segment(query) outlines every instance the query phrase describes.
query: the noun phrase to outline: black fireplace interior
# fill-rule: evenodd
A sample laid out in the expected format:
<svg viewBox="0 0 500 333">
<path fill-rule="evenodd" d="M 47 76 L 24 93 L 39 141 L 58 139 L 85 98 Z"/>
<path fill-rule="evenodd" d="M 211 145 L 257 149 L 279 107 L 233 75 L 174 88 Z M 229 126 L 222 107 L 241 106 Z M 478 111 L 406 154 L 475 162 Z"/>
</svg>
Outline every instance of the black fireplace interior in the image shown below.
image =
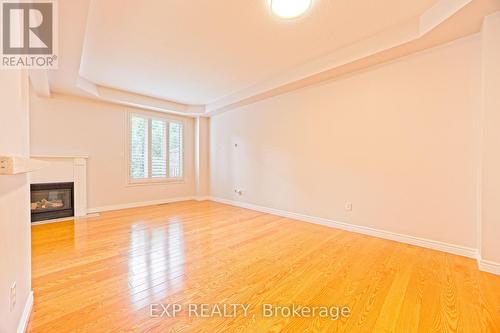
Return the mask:
<svg viewBox="0 0 500 333">
<path fill-rule="evenodd" d="M 31 184 L 31 221 L 33 222 L 74 216 L 74 183 L 58 183 L 36 184 Z"/>
</svg>

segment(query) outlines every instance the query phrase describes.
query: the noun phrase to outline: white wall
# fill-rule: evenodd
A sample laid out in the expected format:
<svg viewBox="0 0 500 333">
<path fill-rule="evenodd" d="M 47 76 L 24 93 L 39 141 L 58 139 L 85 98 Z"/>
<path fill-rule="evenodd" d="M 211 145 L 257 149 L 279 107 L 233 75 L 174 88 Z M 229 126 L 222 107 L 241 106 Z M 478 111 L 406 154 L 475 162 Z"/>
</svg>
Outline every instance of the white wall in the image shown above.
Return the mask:
<svg viewBox="0 0 500 333">
<path fill-rule="evenodd" d="M 500 157 L 500 13 L 486 17 L 483 27 L 482 34 L 483 106 L 484 120 L 482 167 L 482 192 L 481 223 L 480 227 L 481 233 L 481 255 L 482 259 L 497 263 L 499 272 L 500 272 Z"/>
<path fill-rule="evenodd" d="M 27 173 L 17 175 L 0 175 L 0 332 L 10 333 L 16 331 L 31 290 L 31 239 L 29 201 L 29 183 Z M 11 155 L 25 157 L 29 157 L 29 116 L 27 98 L 27 75 L 16 70 L 0 70 L 0 155 Z M 10 286 L 16 282 L 16 304 L 11 312 L 10 306 Z"/>
<path fill-rule="evenodd" d="M 177 118 L 185 121 L 185 181 L 179 184 L 175 183 L 131 186 L 127 184 L 126 141 L 126 111 L 143 112 L 138 109 L 73 97 L 55 95 L 51 98 L 39 98 L 33 95 L 30 101 L 31 109 L 31 153 L 35 155 L 89 155 L 87 181 L 88 203 L 89 209 L 99 209 L 113 206 L 191 196 L 195 194 L 194 155 L 194 118 Z"/>
<path fill-rule="evenodd" d="M 209 146 L 209 128 L 210 122 L 209 118 L 201 117 L 196 118 L 195 133 L 196 131 L 195 138 L 196 141 L 195 146 L 195 158 L 196 192 L 196 197 L 205 198 L 209 195 L 209 155 L 210 151 Z"/>
<path fill-rule="evenodd" d="M 211 172 L 210 183 L 212 196 L 374 228 L 472 248 L 476 248 L 476 168 L 477 116 L 480 105 L 480 38 L 476 35 L 342 78 L 312 86 L 237 109 L 211 118 Z M 353 202 L 352 213 L 345 210 L 345 202 Z M 245 192 L 241 197 L 233 192 L 238 187 Z"/>
</svg>

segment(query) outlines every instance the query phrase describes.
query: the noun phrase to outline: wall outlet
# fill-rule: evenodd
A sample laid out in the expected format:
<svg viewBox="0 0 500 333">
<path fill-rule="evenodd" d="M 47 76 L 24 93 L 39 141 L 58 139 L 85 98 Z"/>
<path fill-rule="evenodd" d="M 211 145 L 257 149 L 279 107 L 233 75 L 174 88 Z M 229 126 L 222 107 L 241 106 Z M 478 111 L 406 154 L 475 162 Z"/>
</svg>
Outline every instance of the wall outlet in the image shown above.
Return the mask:
<svg viewBox="0 0 500 333">
<path fill-rule="evenodd" d="M 345 206 L 345 210 L 348 211 L 352 211 L 352 203 L 350 202 L 346 202 Z"/>
<path fill-rule="evenodd" d="M 241 189 L 234 189 L 234 192 L 240 196 L 244 193 L 243 192 Z"/>
<path fill-rule="evenodd" d="M 11 285 L 10 292 L 10 310 L 11 312 L 14 310 L 16 303 L 17 294 L 16 287 L 16 282 L 15 282 Z"/>
</svg>

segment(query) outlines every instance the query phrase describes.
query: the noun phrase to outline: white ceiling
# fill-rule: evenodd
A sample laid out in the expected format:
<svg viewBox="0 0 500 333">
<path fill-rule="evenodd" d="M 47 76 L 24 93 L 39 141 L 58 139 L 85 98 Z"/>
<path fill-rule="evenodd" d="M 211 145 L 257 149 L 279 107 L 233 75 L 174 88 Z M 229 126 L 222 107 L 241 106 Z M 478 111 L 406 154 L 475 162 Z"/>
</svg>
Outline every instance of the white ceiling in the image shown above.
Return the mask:
<svg viewBox="0 0 500 333">
<path fill-rule="evenodd" d="M 312 8 L 305 16 L 294 20 L 279 19 L 270 13 L 268 0 L 199 0 L 195 1 L 175 0 L 99 0 L 90 2 L 85 43 L 80 74 L 85 78 L 100 85 L 188 104 L 207 104 L 252 85 L 268 79 L 279 73 L 418 16 L 438 0 L 314 0 Z M 71 33 L 80 34 L 82 20 L 86 11 L 81 8 L 85 1 L 62 1 L 62 30 L 64 35 Z M 79 60 L 74 47 L 69 56 Z"/>
<path fill-rule="evenodd" d="M 197 105 L 208 106 L 213 109 L 274 88 L 286 82 L 294 71 L 301 70 L 328 60 L 330 64 L 359 56 L 354 53 L 367 54 L 368 50 L 384 49 L 383 41 L 397 40 L 396 45 L 406 38 L 420 38 L 413 33 L 422 28 L 422 17 L 429 17 L 438 23 L 461 8 L 465 8 L 464 17 L 479 17 L 492 10 L 499 10 L 497 0 L 314 0 L 310 11 L 299 19 L 286 20 L 275 17 L 270 11 L 268 0 L 73 0 L 59 2 L 60 18 L 59 49 L 59 69 L 49 72 L 50 88 L 52 92 L 105 99 L 103 95 L 88 93 L 93 90 L 115 95 L 114 99 L 133 100 L 137 106 L 142 98 L 147 104 L 162 105 L 166 102 L 177 102 L 189 109 Z M 455 25 L 456 32 L 446 32 L 452 39 L 464 24 L 461 20 L 459 26 Z M 84 78 L 85 85 L 98 87 L 85 91 L 78 87 Z M 467 31 L 472 34 L 478 27 L 471 27 Z M 156 98 L 146 101 L 147 96 Z"/>
<path fill-rule="evenodd" d="M 82 53 L 82 48 L 85 34 L 87 18 L 87 11 L 89 6 L 90 0 L 71 0 L 69 1 L 61 1 L 58 3 L 59 11 L 59 33 L 58 70 L 49 70 L 50 91 L 58 93 L 72 95 L 82 95 L 87 97 L 87 94 L 76 86 Z"/>
</svg>

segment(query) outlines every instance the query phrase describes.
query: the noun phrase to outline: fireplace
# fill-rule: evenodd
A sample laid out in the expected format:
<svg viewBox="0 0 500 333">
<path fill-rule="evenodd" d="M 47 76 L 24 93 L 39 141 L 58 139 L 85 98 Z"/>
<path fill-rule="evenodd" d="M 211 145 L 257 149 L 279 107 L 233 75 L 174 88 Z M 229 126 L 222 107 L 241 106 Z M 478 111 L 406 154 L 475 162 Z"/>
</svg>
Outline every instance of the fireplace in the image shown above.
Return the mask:
<svg viewBox="0 0 500 333">
<path fill-rule="evenodd" d="M 31 221 L 33 222 L 74 216 L 74 182 L 69 183 L 57 183 L 35 184 L 31 184 Z"/>
</svg>

